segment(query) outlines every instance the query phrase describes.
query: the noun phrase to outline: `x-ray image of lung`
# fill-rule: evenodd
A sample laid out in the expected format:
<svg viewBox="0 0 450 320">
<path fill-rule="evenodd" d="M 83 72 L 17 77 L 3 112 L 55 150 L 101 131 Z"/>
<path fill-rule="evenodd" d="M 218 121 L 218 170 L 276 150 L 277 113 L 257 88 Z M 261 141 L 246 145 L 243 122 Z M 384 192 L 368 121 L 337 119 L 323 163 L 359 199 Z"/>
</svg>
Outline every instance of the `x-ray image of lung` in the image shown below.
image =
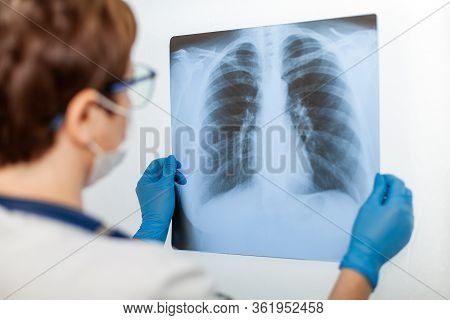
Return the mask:
<svg viewBox="0 0 450 320">
<path fill-rule="evenodd" d="M 377 38 L 376 15 L 361 16 L 173 37 L 171 41 L 171 79 L 172 141 L 174 154 L 183 165 L 182 170 L 188 178 L 188 185 L 177 187 L 177 201 L 172 230 L 172 246 L 177 249 L 219 253 L 310 260 L 339 261 L 347 250 L 353 223 L 359 209 L 371 192 L 374 176 L 379 170 L 379 108 Z"/>
</svg>

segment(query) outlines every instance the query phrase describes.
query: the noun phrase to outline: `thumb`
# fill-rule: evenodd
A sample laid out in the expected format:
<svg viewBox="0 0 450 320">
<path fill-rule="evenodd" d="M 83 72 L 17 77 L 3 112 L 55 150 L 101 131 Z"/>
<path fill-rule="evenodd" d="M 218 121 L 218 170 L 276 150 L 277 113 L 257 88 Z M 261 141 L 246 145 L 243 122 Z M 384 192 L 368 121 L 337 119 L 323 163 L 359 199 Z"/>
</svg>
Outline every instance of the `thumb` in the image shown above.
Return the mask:
<svg viewBox="0 0 450 320">
<path fill-rule="evenodd" d="M 158 159 L 153 161 L 152 161 L 150 165 L 148 166 L 143 175 L 142 178 L 144 181 L 155 182 L 159 180 L 162 174 L 163 164 L 164 164 L 163 159 Z"/>
<path fill-rule="evenodd" d="M 170 156 L 164 159 L 164 162 L 163 175 L 166 177 L 174 176 L 176 172 L 178 166 L 176 158 L 172 155 L 170 155 Z"/>
<path fill-rule="evenodd" d="M 383 203 L 386 192 L 386 182 L 384 176 L 378 173 L 377 173 L 375 177 L 374 184 L 372 192 L 370 196 L 370 199 L 374 201 L 378 204 L 382 204 Z"/>
</svg>

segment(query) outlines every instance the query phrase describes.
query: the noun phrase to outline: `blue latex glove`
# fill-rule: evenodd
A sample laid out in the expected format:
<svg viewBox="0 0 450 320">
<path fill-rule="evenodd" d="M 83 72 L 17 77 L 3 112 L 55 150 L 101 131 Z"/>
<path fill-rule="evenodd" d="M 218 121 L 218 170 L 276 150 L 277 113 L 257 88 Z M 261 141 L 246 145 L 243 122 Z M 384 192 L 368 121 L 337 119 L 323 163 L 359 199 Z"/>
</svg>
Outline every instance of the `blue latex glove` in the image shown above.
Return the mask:
<svg viewBox="0 0 450 320">
<path fill-rule="evenodd" d="M 395 256 L 400 250 L 406 246 L 411 236 L 413 228 L 413 221 L 412 192 L 405 186 L 404 182 L 394 176 L 377 174 L 372 193 L 360 210 L 353 226 L 352 233 L 352 238 L 350 242 L 349 248 L 340 265 L 340 268 L 349 268 L 357 271 L 366 277 L 371 284 L 374 290 L 377 286 L 379 271 L 383 264 Z"/>
<path fill-rule="evenodd" d="M 141 208 L 142 216 L 142 223 L 140 228 L 133 238 L 145 240 L 155 240 L 165 242 L 175 206 L 175 183 L 182 185 L 188 183 L 185 177 L 179 170 L 182 166 L 173 155 L 169 157 L 155 160 L 150 164 L 137 184 L 136 191 Z"/>
</svg>

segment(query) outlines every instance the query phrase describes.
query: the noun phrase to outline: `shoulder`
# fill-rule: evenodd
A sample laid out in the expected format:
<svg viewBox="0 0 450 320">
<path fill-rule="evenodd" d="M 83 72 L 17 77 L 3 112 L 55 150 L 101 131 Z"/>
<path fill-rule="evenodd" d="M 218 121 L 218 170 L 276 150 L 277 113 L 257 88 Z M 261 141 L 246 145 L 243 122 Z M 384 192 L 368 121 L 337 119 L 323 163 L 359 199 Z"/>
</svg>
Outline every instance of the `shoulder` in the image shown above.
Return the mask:
<svg viewBox="0 0 450 320">
<path fill-rule="evenodd" d="M 138 240 L 128 240 L 104 238 L 97 243 L 93 243 L 92 252 L 85 251 L 84 255 L 95 256 L 93 263 L 98 272 L 105 272 L 106 269 L 115 274 L 115 279 L 118 279 L 117 286 L 122 288 L 127 287 L 126 291 L 131 290 L 130 295 L 135 299 L 143 298 L 160 299 L 204 299 L 212 297 L 212 280 L 197 263 L 180 255 L 156 242 L 145 242 Z M 104 276 L 106 282 L 109 276 Z"/>
<path fill-rule="evenodd" d="M 0 280 L 4 285 L 0 292 L 5 295 L 33 279 L 28 285 L 16 293 L 12 298 L 41 299 L 201 299 L 212 297 L 212 281 L 195 262 L 185 258 L 155 242 L 144 242 L 139 240 L 112 238 L 92 233 L 61 223 L 29 215 L 10 215 L 6 212 L 0 212 L 0 253 L 5 260 L 0 269 Z"/>
</svg>

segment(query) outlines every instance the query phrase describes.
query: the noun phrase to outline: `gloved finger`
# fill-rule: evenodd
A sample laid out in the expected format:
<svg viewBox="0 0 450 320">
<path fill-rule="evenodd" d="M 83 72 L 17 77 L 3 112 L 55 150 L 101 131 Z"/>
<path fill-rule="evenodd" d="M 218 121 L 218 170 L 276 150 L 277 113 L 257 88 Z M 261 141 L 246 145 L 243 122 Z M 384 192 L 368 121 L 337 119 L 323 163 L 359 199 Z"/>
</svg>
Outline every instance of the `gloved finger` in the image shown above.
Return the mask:
<svg viewBox="0 0 450 320">
<path fill-rule="evenodd" d="M 392 175 L 385 175 L 385 179 L 387 186 L 386 198 L 386 202 L 388 202 L 395 198 L 399 196 L 403 196 L 405 192 L 405 183 L 400 179 Z"/>
<path fill-rule="evenodd" d="M 411 190 L 405 188 L 405 191 L 403 195 L 397 195 L 389 199 L 389 205 L 398 209 L 397 211 L 400 212 L 406 213 L 410 215 L 414 214 L 413 213 L 413 198 Z M 404 208 L 401 211 L 400 208 Z"/>
<path fill-rule="evenodd" d="M 412 200 L 413 194 L 411 190 L 412 189 L 410 189 L 407 187 L 405 187 L 405 194 L 404 192 L 405 198 L 409 199 L 407 200 Z"/>
<path fill-rule="evenodd" d="M 150 164 L 146 169 L 143 175 L 144 178 L 154 182 L 159 180 L 162 174 L 163 164 L 164 160 L 165 159 L 161 158 L 153 161 Z"/>
<path fill-rule="evenodd" d="M 395 191 L 399 191 L 399 192 L 403 193 L 405 188 L 405 184 L 404 181 L 393 175 L 387 174 L 385 175 L 384 175 L 386 183 Z"/>
<path fill-rule="evenodd" d="M 406 211 L 411 213 L 412 216 L 413 212 L 413 194 L 411 190 L 409 188 L 405 187 L 405 191 L 403 196 L 402 199 L 403 203 L 406 205 L 407 209 Z"/>
<path fill-rule="evenodd" d="M 150 163 L 144 172 L 144 174 L 153 174 L 158 171 L 162 169 L 162 165 L 164 160 L 163 158 L 159 158 L 154 160 Z"/>
<path fill-rule="evenodd" d="M 166 177 L 174 176 L 176 172 L 177 168 L 177 162 L 176 158 L 172 155 L 170 155 L 170 156 L 164 159 L 163 175 Z"/>
<path fill-rule="evenodd" d="M 187 180 L 183 173 L 181 173 L 178 169 L 175 174 L 175 182 L 180 185 L 185 185 L 187 184 Z"/>
<path fill-rule="evenodd" d="M 176 163 L 177 161 L 177 169 L 181 169 L 182 167 L 182 166 L 181 162 L 177 160 Z"/>
<path fill-rule="evenodd" d="M 395 204 L 398 209 L 398 213 L 402 215 L 402 219 L 404 219 L 404 221 L 409 222 L 412 226 L 414 223 L 414 209 L 412 203 L 408 202 L 407 203 L 403 202 L 404 203 Z"/>
<path fill-rule="evenodd" d="M 384 176 L 378 173 L 377 173 L 374 180 L 374 184 L 372 192 L 369 198 L 379 204 L 381 204 L 382 203 L 386 193 L 386 185 L 385 181 Z"/>
</svg>

